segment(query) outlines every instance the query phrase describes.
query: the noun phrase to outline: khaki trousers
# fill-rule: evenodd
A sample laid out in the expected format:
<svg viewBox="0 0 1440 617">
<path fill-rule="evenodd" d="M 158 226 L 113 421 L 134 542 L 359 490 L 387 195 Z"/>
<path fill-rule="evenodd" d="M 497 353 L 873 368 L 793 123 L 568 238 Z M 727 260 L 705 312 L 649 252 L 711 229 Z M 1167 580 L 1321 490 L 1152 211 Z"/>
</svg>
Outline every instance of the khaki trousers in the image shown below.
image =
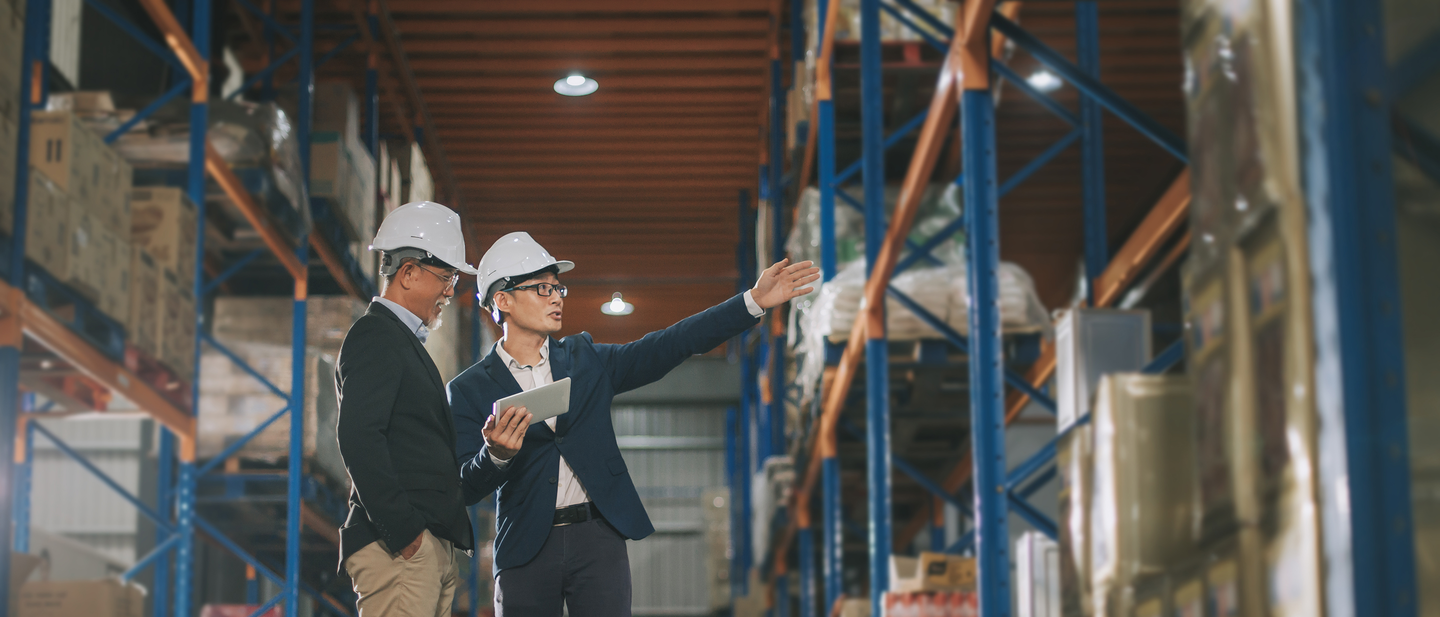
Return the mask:
<svg viewBox="0 0 1440 617">
<path fill-rule="evenodd" d="M 452 542 L 435 537 L 427 529 L 420 547 L 409 560 L 388 551 L 382 542 L 378 541 L 364 547 L 345 560 L 345 567 L 352 579 L 360 617 L 449 617 L 457 585 L 457 567 L 454 559 Z"/>
</svg>

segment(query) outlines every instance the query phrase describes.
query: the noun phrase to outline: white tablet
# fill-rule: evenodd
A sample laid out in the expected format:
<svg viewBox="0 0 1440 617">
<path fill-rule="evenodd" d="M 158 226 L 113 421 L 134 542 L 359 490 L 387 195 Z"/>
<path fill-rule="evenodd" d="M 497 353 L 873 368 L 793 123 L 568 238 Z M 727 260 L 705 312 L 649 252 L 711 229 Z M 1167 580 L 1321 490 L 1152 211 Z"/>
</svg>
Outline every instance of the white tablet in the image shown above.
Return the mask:
<svg viewBox="0 0 1440 617">
<path fill-rule="evenodd" d="M 511 407 L 525 407 L 532 416 L 530 423 L 532 425 L 567 412 L 569 407 L 571 387 L 571 379 L 567 377 L 551 384 L 547 385 L 501 399 L 495 402 L 491 412 L 496 414 Z"/>
</svg>

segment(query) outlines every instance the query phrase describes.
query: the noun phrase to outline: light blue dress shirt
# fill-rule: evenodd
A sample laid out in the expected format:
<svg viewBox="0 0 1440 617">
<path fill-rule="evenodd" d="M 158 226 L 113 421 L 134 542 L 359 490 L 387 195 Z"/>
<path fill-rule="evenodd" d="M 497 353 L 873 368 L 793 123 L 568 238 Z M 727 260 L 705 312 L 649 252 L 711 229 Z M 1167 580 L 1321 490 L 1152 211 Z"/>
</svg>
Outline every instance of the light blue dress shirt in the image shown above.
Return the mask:
<svg viewBox="0 0 1440 617">
<path fill-rule="evenodd" d="M 378 302 L 385 306 L 398 317 L 407 328 L 415 334 L 422 344 L 426 342 L 429 332 L 428 328 L 424 325 L 423 320 L 399 304 L 379 296 L 372 298 L 373 301 Z"/>
</svg>

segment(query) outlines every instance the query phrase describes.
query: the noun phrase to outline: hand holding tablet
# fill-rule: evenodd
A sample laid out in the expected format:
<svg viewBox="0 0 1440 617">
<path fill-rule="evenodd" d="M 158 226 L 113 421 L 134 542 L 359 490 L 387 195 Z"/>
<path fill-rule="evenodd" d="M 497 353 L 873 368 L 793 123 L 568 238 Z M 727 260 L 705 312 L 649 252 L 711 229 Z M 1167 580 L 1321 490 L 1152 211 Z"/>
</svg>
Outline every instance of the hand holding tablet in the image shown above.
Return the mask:
<svg viewBox="0 0 1440 617">
<path fill-rule="evenodd" d="M 492 411 L 492 417 L 511 407 L 525 407 L 532 416 L 529 424 L 532 425 L 567 412 L 569 408 L 571 387 L 571 379 L 567 377 L 553 383 L 518 394 L 503 398 L 495 402 Z"/>
</svg>

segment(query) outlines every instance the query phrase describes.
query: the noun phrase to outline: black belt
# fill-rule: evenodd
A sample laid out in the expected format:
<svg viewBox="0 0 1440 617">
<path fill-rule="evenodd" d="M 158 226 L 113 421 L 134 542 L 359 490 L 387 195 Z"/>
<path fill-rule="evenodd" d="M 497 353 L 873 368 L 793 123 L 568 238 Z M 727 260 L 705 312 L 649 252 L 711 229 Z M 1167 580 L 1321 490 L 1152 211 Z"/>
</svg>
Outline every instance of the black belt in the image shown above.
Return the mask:
<svg viewBox="0 0 1440 617">
<path fill-rule="evenodd" d="M 565 525 L 583 522 L 590 520 L 599 520 L 604 519 L 598 508 L 591 501 L 562 508 L 556 508 L 552 525 Z"/>
</svg>

